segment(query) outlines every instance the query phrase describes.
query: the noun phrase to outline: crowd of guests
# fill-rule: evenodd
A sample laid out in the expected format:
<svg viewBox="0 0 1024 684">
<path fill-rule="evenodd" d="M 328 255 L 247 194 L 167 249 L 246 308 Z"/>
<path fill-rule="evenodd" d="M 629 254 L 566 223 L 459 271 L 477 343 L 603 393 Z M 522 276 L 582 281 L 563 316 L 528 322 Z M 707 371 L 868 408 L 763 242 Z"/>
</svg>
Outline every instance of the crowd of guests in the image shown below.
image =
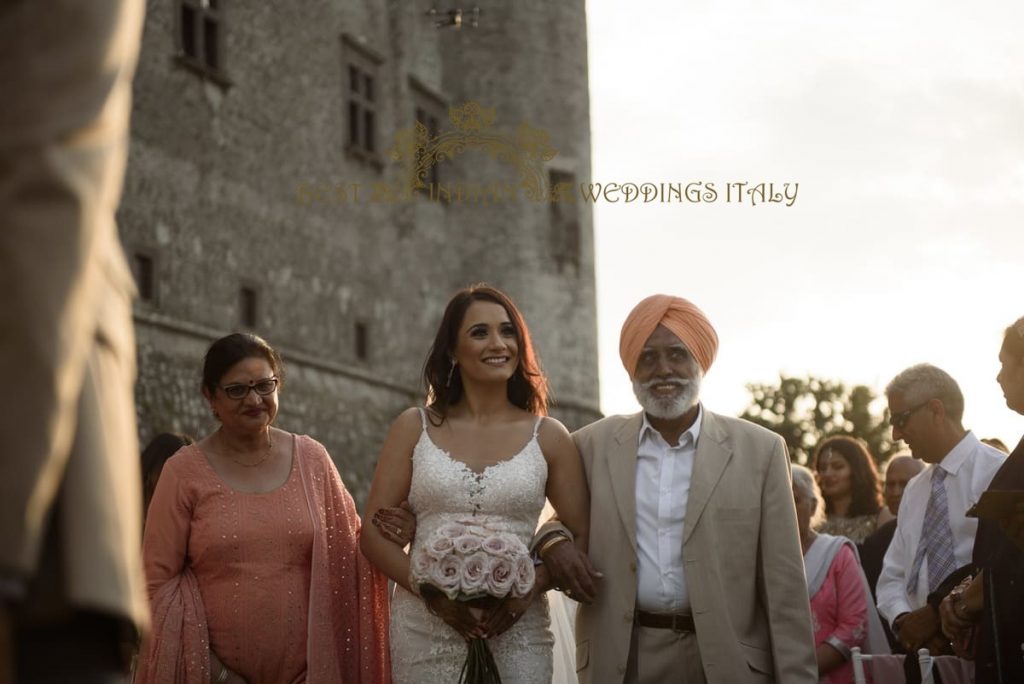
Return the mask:
<svg viewBox="0 0 1024 684">
<path fill-rule="evenodd" d="M 585 560 L 587 489 L 573 443 L 560 425 L 543 417 L 547 391 L 520 314 L 502 293 L 464 291 L 439 332 L 426 371 L 433 404 L 402 415 L 386 442 L 370 502 L 374 525 L 362 530 L 364 556 L 359 552 L 360 520 L 332 462 L 321 444 L 273 427 L 285 372 L 278 353 L 256 335 L 234 334 L 212 344 L 204 361 L 202 391 L 218 427 L 194 444 L 186 435 L 158 435 L 142 454 L 147 515 L 143 552 L 155 627 L 139 660 L 136 682 L 412 681 L 430 672 L 457 676 L 459 644 L 466 639 L 489 638 L 505 661 L 530 672 L 522 681 L 551 680 L 543 623 L 522 617 L 556 580 L 539 570 L 535 594 L 477 619 L 463 605 L 410 584 L 406 544 L 431 525 L 429 509 L 450 506 L 454 470 L 480 484 L 490 469 L 515 461 L 534 448 L 549 480 L 538 479 L 529 518 L 535 520 L 546 494 L 555 504 Z M 956 382 L 942 370 L 924 363 L 901 372 L 886 389 L 894 438 L 910 448 L 891 457 L 881 478 L 865 442 L 849 435 L 828 436 L 817 445 L 807 466 L 791 465 L 792 492 L 805 573 L 818 679 L 829 684 L 853 682 L 851 651 L 879 654 L 929 652 L 975 659 L 977 683 L 1024 681 L 1024 595 L 1024 504 L 1009 505 L 1000 518 L 976 518 L 968 511 L 988 489 L 1024 490 L 1024 446 L 1011 455 L 978 439 L 961 425 L 964 401 Z M 998 379 L 1010 408 L 1024 414 L 1024 318 L 1005 332 Z M 523 449 L 521 431 L 506 424 L 483 429 L 462 417 L 467 406 L 494 404 L 531 435 Z M 386 575 L 400 585 L 402 618 L 387 620 Z M 520 353 L 525 357 L 495 397 L 486 393 L 506 365 Z M 496 461 L 480 444 L 499 445 L 506 458 Z M 438 624 L 450 626 L 453 639 L 439 640 Z M 530 646 L 504 633 L 530 635 Z M 498 509 L 509 504 L 498 498 L 485 504 Z"/>
</svg>

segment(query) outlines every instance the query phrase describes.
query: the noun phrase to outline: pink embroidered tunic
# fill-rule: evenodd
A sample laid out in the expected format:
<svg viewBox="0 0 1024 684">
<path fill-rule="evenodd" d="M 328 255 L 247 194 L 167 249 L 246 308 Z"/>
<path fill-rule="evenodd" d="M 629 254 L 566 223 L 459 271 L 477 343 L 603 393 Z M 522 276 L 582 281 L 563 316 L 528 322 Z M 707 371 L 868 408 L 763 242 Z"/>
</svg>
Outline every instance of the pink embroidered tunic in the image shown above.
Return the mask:
<svg viewBox="0 0 1024 684">
<path fill-rule="evenodd" d="M 857 560 L 849 546 L 843 545 L 833 559 L 821 588 L 810 599 L 815 646 L 825 642 L 834 647 L 848 659 L 844 663 L 826 674 L 819 680 L 824 684 L 851 684 L 854 680 L 850 652 L 853 647 L 864 647 L 867 635 L 867 612 L 869 608 L 862 587 L 861 571 Z"/>
<path fill-rule="evenodd" d="M 379 682 L 389 680 L 386 581 L 358 552 L 359 520 L 352 502 L 323 446 L 308 437 L 296 437 L 291 471 L 284 485 L 267 493 L 239 493 L 221 480 L 197 444 L 182 449 L 166 463 L 148 514 L 144 546 L 144 561 L 154 614 L 154 633 L 137 682 L 209 682 L 209 649 L 250 684 L 289 684 L 354 681 Z"/>
</svg>

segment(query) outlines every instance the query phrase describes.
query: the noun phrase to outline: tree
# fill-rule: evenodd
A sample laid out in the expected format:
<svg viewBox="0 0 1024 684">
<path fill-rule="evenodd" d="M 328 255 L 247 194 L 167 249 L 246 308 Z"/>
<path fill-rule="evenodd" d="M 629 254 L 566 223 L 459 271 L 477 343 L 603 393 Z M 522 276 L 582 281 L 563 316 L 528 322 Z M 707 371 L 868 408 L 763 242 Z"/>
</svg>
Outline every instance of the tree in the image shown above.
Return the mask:
<svg viewBox="0 0 1024 684">
<path fill-rule="evenodd" d="M 887 408 L 880 414 L 871 410 L 877 398 L 871 388 L 860 384 L 849 388 L 841 381 L 812 377 L 788 377 L 780 374 L 778 385 L 747 384 L 752 400 L 740 417 L 770 429 L 784 438 L 793 462 L 807 464 L 818 442 L 826 437 L 837 434 L 852 435 L 865 441 L 877 464 L 886 460 L 899 449 L 892 441 Z"/>
</svg>

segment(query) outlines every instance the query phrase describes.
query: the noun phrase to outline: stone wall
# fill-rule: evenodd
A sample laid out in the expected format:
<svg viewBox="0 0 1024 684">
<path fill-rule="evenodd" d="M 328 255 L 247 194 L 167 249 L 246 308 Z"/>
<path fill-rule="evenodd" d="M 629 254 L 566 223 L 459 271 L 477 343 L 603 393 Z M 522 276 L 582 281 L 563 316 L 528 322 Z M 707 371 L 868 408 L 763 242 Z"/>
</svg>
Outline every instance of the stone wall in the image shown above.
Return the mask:
<svg viewBox="0 0 1024 684">
<path fill-rule="evenodd" d="M 140 252 L 155 260 L 156 299 L 136 303 L 139 350 L 138 410 L 142 443 L 166 428 L 203 435 L 214 426 L 199 392 L 200 359 L 211 340 L 236 329 L 253 329 L 282 351 L 290 375 L 281 397 L 280 427 L 314 436 L 327 446 L 358 500 L 364 496 L 387 425 L 407 405 L 421 402 L 420 369 L 445 303 L 454 289 L 485 280 L 511 293 L 524 311 L 559 404 L 552 413 L 575 428 L 599 416 L 592 219 L 588 206 L 572 206 L 580 226 L 579 255 L 568 266 L 552 259 L 554 217 L 550 205 L 520 199 L 497 205 L 434 202 L 418 196 L 406 202 L 309 201 L 300 187 L 360 184 L 367 191 L 376 183 L 403 184 L 408 170 L 382 156 L 372 164 L 346 152 L 345 46 L 355 45 L 380 59 L 376 75 L 378 149 L 387 150 L 396 131 L 411 127 L 417 88 L 450 106 L 473 100 L 497 110 L 496 133 L 512 138 L 520 121 L 548 131 L 558 154 L 547 167 L 589 181 L 590 153 L 584 2 L 485 3 L 479 29 L 434 29 L 418 4 L 377 0 L 340 3 L 307 0 L 279 5 L 222 1 L 225 86 L 184 67 L 175 56 L 176 2 L 150 3 L 135 86 L 131 148 L 119 224 L 129 258 Z M 472 149 L 439 167 L 445 183 L 516 182 L 515 168 Z M 242 286 L 258 293 L 257 321 L 243 326 L 239 303 Z M 357 323 L 366 327 L 369 354 L 360 359 L 355 343 Z"/>
</svg>

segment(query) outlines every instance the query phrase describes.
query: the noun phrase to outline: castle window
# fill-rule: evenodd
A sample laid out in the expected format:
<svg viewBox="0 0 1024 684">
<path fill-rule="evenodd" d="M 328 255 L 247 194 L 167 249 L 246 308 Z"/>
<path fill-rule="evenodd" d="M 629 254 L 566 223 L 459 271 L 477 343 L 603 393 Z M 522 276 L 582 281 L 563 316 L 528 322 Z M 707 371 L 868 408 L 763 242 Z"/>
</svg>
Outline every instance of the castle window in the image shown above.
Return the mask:
<svg viewBox="0 0 1024 684">
<path fill-rule="evenodd" d="M 157 298 L 156 266 L 155 259 L 151 254 L 143 252 L 137 252 L 133 254 L 132 265 L 140 300 L 144 302 L 155 303 Z"/>
<path fill-rule="evenodd" d="M 355 354 L 357 359 L 362 360 L 367 360 L 369 353 L 368 327 L 365 322 L 356 322 L 355 327 Z"/>
<path fill-rule="evenodd" d="M 441 128 L 441 123 L 444 119 L 447 108 L 443 100 L 414 78 L 410 78 L 410 82 L 414 105 L 414 121 L 422 125 L 426 128 L 429 138 L 433 139 L 439 135 Z M 431 184 L 436 189 L 440 182 L 439 163 L 435 161 L 428 169 L 425 176 L 420 180 L 427 186 L 416 189 L 421 193 L 434 195 L 431 191 Z M 421 161 L 422 156 L 417 162 Z"/>
<path fill-rule="evenodd" d="M 551 252 L 561 273 L 568 268 L 578 271 L 581 257 L 581 229 L 575 191 L 575 176 L 569 173 L 555 170 L 549 170 L 549 200 L 551 228 L 550 232 Z"/>
<path fill-rule="evenodd" d="M 254 328 L 257 326 L 259 310 L 258 293 L 255 287 L 251 286 L 243 286 L 240 290 L 240 322 L 242 326 L 249 328 Z"/>
<path fill-rule="evenodd" d="M 382 59 L 363 45 L 347 35 L 343 35 L 343 60 L 345 72 L 346 133 L 345 148 L 348 153 L 362 160 L 381 165 L 378 149 L 378 117 L 379 105 L 377 95 L 379 90 L 378 83 L 378 68 Z"/>
<path fill-rule="evenodd" d="M 224 21 L 222 0 L 177 0 L 177 42 L 179 62 L 188 68 L 223 85 L 229 84 L 224 72 L 223 57 L 223 29 Z"/>
</svg>

